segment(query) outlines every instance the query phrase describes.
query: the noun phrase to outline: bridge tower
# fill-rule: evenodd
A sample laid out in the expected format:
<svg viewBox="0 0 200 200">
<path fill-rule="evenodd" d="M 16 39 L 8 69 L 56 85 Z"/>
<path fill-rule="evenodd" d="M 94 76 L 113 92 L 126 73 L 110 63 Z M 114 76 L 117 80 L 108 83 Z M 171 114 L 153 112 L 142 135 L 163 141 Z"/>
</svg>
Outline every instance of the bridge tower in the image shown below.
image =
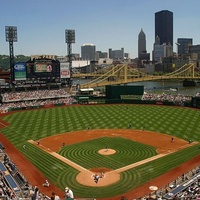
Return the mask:
<svg viewBox="0 0 200 200">
<path fill-rule="evenodd" d="M 127 65 L 124 65 L 124 82 L 127 82 Z"/>
<path fill-rule="evenodd" d="M 192 68 L 192 76 L 194 79 L 195 75 L 195 65 L 193 63 Z"/>
</svg>

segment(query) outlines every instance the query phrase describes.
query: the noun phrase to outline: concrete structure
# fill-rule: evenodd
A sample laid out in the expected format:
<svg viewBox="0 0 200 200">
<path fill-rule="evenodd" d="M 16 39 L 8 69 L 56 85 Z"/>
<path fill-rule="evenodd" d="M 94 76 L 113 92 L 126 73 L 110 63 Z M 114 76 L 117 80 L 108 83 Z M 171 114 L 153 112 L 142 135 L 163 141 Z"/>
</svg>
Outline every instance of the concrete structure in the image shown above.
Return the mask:
<svg viewBox="0 0 200 200">
<path fill-rule="evenodd" d="M 100 58 L 98 61 L 98 65 L 111 65 L 113 63 L 113 59 L 108 58 L 102 59 L 104 58 Z"/>
<path fill-rule="evenodd" d="M 75 60 L 77 61 L 72 61 L 72 66 L 73 68 L 77 68 L 85 66 L 90 65 L 90 61 L 88 61 L 82 60 L 84 61 L 80 60 Z"/>
</svg>

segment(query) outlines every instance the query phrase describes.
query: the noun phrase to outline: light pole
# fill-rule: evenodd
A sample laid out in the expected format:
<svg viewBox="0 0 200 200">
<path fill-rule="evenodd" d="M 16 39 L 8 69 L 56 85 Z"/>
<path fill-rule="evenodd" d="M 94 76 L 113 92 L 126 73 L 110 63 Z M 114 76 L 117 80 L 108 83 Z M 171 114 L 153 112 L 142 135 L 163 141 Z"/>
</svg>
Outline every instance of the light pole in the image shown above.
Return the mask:
<svg viewBox="0 0 200 200">
<path fill-rule="evenodd" d="M 5 29 L 6 41 L 9 42 L 9 46 L 10 58 L 10 85 L 12 86 L 14 79 L 14 53 L 13 42 L 17 42 L 17 27 L 15 26 L 6 26 Z"/>
<path fill-rule="evenodd" d="M 67 44 L 67 49 L 68 57 L 70 72 L 70 87 L 72 84 L 71 80 L 72 72 L 72 48 L 71 44 L 74 43 L 75 43 L 75 30 L 66 29 L 65 32 L 65 40 Z"/>
</svg>

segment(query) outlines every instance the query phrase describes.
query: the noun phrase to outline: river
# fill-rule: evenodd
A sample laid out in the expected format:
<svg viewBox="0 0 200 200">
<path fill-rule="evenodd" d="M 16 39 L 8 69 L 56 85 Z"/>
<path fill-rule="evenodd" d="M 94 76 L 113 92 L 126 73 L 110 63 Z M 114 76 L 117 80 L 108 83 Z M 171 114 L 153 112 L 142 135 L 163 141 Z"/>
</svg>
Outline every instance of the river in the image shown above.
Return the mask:
<svg viewBox="0 0 200 200">
<path fill-rule="evenodd" d="M 144 90 L 147 92 L 153 92 L 151 93 L 158 92 L 171 92 L 171 93 L 187 95 L 194 96 L 198 92 L 200 92 L 200 83 L 197 82 L 197 85 L 193 87 L 194 86 L 187 87 L 183 87 L 183 82 L 181 81 L 167 80 L 164 80 L 160 81 L 151 81 L 137 82 L 127 84 L 129 85 L 135 85 L 144 86 Z M 92 80 L 90 79 L 73 79 L 73 85 L 86 83 Z"/>
</svg>

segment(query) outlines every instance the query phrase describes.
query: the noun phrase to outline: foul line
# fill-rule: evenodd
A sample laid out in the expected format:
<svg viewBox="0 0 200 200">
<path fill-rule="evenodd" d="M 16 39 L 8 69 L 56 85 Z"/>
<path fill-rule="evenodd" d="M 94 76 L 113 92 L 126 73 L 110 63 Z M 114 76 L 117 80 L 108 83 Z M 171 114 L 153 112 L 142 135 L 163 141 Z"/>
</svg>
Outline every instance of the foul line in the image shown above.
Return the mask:
<svg viewBox="0 0 200 200">
<path fill-rule="evenodd" d="M 0 124 L 5 127 L 8 127 L 8 125 L 6 125 L 2 122 L 0 120 Z"/>
<path fill-rule="evenodd" d="M 67 164 L 81 172 L 81 171 L 85 171 L 91 174 L 92 174 L 92 172 L 79 165 L 68 159 L 53 151 L 40 144 L 38 146 L 37 142 L 36 142 L 32 140 L 27 141 L 30 142 L 32 144 L 33 144 L 51 155 Z"/>
</svg>

